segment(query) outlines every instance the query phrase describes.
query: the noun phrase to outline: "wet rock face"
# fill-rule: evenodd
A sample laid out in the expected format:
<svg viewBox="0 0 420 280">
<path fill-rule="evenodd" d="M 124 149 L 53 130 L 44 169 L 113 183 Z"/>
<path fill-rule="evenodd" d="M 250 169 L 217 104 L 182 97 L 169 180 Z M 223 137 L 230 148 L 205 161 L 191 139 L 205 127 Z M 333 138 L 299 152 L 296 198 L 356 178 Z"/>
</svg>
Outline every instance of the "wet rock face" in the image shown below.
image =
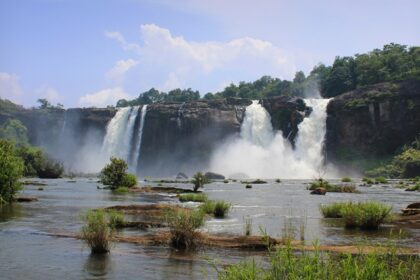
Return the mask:
<svg viewBox="0 0 420 280">
<path fill-rule="evenodd" d="M 147 175 L 162 174 L 176 174 L 178 170 L 185 170 L 198 171 L 203 169 L 208 162 L 212 151 L 229 137 L 239 132 L 246 108 L 251 102 L 250 100 L 230 99 L 226 100 L 201 101 L 185 103 L 176 103 L 152 104 L 147 107 L 147 112 L 144 126 L 140 161 L 139 165 L 140 173 Z"/>
<path fill-rule="evenodd" d="M 192 172 L 205 170 L 211 157 L 212 152 L 229 138 L 233 137 L 239 133 L 246 109 L 252 102 L 250 99 L 229 98 L 225 99 L 206 101 L 197 101 L 186 103 L 175 103 L 153 104 L 148 106 L 145 122 L 139 167 L 140 173 L 146 175 L 163 174 L 174 175 L 180 170 L 188 170 Z M 271 115 L 274 129 L 282 129 L 285 136 L 295 133 L 290 139 L 294 139 L 298 123 L 302 121 L 306 107 L 301 99 L 286 97 L 260 100 Z"/>
<path fill-rule="evenodd" d="M 262 105 L 269 113 L 271 117 L 271 121 L 274 129 L 282 131 L 284 139 L 285 137 L 293 144 L 296 137 L 298 133 L 298 127 L 299 123 L 303 121 L 304 117 L 310 114 L 310 108 L 306 107 L 305 103 L 301 98 L 284 96 L 279 96 L 266 99 L 260 101 Z"/>
<path fill-rule="evenodd" d="M 420 133 L 420 81 L 406 81 L 401 83 L 383 83 L 367 87 L 346 93 L 335 98 L 329 103 L 327 110 L 328 115 L 327 120 L 326 150 L 328 159 L 334 161 L 343 161 L 350 159 L 368 157 L 382 157 L 391 155 L 403 145 L 411 142 Z"/>
</svg>

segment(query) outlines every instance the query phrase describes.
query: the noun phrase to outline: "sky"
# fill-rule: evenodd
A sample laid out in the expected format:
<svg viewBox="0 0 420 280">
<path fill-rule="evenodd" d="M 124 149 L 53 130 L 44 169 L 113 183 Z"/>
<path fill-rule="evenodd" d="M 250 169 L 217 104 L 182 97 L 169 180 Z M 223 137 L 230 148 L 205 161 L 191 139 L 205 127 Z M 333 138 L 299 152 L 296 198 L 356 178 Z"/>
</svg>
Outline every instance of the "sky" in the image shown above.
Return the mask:
<svg viewBox="0 0 420 280">
<path fill-rule="evenodd" d="M 420 1 L 416 0 L 255 0 L 20 0 L 0 0 L 0 96 L 27 107 L 36 105 L 36 99 L 46 98 L 54 104 L 60 103 L 67 107 L 102 107 L 115 104 L 121 98 L 132 99 L 152 87 L 165 91 L 177 88 L 193 88 L 202 94 L 219 91 L 232 82 L 253 81 L 264 75 L 269 75 L 283 79 L 292 79 L 296 71 L 303 70 L 306 74 L 318 63 L 331 64 L 336 56 L 347 56 L 365 52 L 392 42 L 413 46 L 420 46 Z"/>
</svg>

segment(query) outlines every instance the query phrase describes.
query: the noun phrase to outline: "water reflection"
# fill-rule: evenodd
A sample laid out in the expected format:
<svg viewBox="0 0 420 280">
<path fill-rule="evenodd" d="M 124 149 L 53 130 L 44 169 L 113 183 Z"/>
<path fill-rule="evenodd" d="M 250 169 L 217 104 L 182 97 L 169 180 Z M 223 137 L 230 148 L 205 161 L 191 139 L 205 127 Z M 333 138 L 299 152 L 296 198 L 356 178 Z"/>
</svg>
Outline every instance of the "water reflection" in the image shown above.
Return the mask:
<svg viewBox="0 0 420 280">
<path fill-rule="evenodd" d="M 22 215 L 22 206 L 18 204 L 14 203 L 15 204 L 8 204 L 0 205 L 0 222 L 5 222 L 15 218 L 21 217 Z"/>
<path fill-rule="evenodd" d="M 87 279 L 107 279 L 106 275 L 110 273 L 112 270 L 111 258 L 109 254 L 101 255 L 97 255 L 91 254 L 87 259 L 84 265 L 84 270 L 88 275 Z"/>
</svg>

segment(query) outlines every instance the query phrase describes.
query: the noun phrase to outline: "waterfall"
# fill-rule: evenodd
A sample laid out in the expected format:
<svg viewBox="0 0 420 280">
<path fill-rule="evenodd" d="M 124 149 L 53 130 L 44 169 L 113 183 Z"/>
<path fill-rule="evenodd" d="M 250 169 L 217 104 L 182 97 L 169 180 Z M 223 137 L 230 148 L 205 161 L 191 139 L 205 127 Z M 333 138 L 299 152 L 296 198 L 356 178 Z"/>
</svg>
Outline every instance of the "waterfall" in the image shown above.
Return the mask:
<svg viewBox="0 0 420 280">
<path fill-rule="evenodd" d="M 127 131 L 128 125 L 128 121 L 132 116 L 131 112 L 133 111 L 133 107 L 125 107 L 118 110 L 116 114 L 107 125 L 106 132 L 102 147 L 101 152 L 106 155 L 108 161 L 109 157 L 114 156 L 122 158 L 126 160 L 128 155 L 129 147 L 125 139 Z"/>
<path fill-rule="evenodd" d="M 319 170 L 323 166 L 324 160 L 323 151 L 323 147 L 326 130 L 326 122 L 327 114 L 326 109 L 330 99 L 305 99 L 306 105 L 312 108 L 312 112 L 310 116 L 302 121 L 298 126 L 298 133 L 296 141 L 296 153 L 298 158 L 305 161 L 310 165 Z"/>
<path fill-rule="evenodd" d="M 180 106 L 178 110 L 177 117 L 177 124 L 178 128 L 181 128 L 182 124 L 181 116 L 182 118 L 183 116 L 183 114 L 185 103 L 184 101 Z"/>
<path fill-rule="evenodd" d="M 134 159 L 133 166 L 137 172 L 138 168 L 138 167 L 141 149 L 142 138 L 145 121 L 145 119 L 147 111 L 147 105 L 143 105 L 141 110 L 140 127 L 139 125 L 138 135 L 138 139 L 136 145 L 134 155 Z"/>
<path fill-rule="evenodd" d="M 263 106 L 256 101 L 246 108 L 244 120 L 241 126 L 241 130 L 240 137 L 226 143 L 217 149 L 213 155 L 210 165 L 211 170 L 230 176 L 248 176 L 254 178 L 311 178 L 319 175 L 323 167 L 323 145 L 326 129 L 326 109 L 329 99 L 306 99 L 305 103 L 313 109 L 312 114 L 298 125 L 299 132 L 296 142 L 296 148 L 294 149 L 288 140 L 284 138 L 281 131 L 273 131 L 270 116 Z"/>
</svg>

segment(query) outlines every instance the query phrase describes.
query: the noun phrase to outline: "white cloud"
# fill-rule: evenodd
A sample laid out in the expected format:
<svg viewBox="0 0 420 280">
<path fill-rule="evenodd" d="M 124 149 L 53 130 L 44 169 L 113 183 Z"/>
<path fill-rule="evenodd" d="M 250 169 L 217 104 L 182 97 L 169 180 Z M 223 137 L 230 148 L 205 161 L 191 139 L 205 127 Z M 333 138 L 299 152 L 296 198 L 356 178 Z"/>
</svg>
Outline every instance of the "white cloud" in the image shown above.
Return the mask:
<svg viewBox="0 0 420 280">
<path fill-rule="evenodd" d="M 139 62 L 139 74 L 145 79 L 155 79 L 155 85 L 160 89 L 167 90 L 169 86 L 180 87 L 192 87 L 204 92 L 216 89 L 220 84 L 228 79 L 235 81 L 256 79 L 264 75 L 270 75 L 286 79 L 292 78 L 296 70 L 294 57 L 277 46 L 268 41 L 247 37 L 221 42 L 214 41 L 200 42 L 189 41 L 180 36 L 173 36 L 169 30 L 153 24 L 147 24 L 140 27 L 142 42 L 141 44 L 128 43 L 120 32 L 107 32 L 106 36 L 119 42 L 124 50 L 133 51 Z"/>
<path fill-rule="evenodd" d="M 121 83 L 124 79 L 125 73 L 138 64 L 138 61 L 136 61 L 132 59 L 128 59 L 126 60 L 121 60 L 117 61 L 113 67 L 106 73 L 106 77 L 117 82 L 117 83 Z"/>
<path fill-rule="evenodd" d="M 133 99 L 133 97 L 126 93 L 123 88 L 119 87 L 114 88 L 104 89 L 97 92 L 80 97 L 78 102 L 79 106 L 84 107 L 105 107 L 109 105 L 115 106 L 117 101 L 120 99 Z"/>
<path fill-rule="evenodd" d="M 56 103 L 62 101 L 62 97 L 55 88 L 50 87 L 46 86 L 44 86 L 35 90 L 36 95 L 40 97 L 40 98 L 44 98 L 53 103 Z"/>
<path fill-rule="evenodd" d="M 18 103 L 22 102 L 23 92 L 19 83 L 19 78 L 17 75 L 4 72 L 0 72 L 0 97 L 4 99 L 10 99 L 8 100 Z"/>
</svg>

